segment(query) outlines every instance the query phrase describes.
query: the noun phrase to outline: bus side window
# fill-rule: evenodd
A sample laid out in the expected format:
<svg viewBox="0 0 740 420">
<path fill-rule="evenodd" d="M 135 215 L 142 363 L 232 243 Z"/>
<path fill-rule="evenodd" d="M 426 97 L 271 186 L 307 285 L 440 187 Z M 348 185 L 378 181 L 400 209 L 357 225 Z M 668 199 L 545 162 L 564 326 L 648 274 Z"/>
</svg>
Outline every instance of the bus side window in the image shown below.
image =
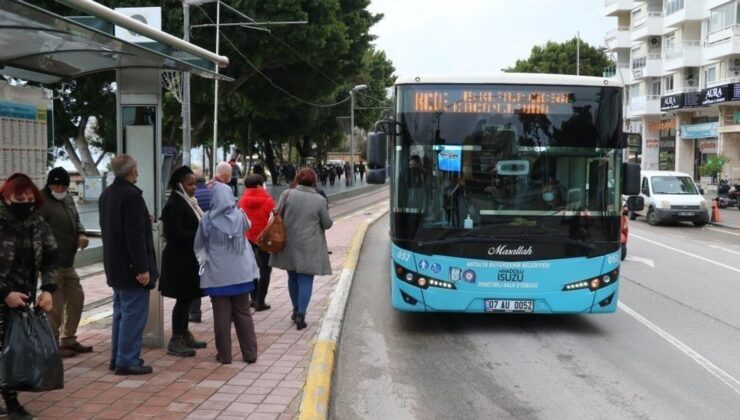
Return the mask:
<svg viewBox="0 0 740 420">
<path fill-rule="evenodd" d="M 648 181 L 647 177 L 644 177 L 642 181 L 642 193 L 647 196 L 650 196 L 649 186 L 648 185 Z"/>
</svg>

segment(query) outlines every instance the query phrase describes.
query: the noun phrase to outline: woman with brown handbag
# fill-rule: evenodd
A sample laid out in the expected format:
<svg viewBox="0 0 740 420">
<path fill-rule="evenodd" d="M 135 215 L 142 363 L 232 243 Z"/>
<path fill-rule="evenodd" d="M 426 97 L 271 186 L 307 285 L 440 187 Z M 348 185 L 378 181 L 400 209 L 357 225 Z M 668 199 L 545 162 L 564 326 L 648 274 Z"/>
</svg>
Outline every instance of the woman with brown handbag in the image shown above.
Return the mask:
<svg viewBox="0 0 740 420">
<path fill-rule="evenodd" d="M 303 168 L 297 174 L 292 188 L 282 193 L 277 206 L 283 218 L 286 239 L 285 246 L 282 252 L 271 254 L 270 266 L 288 271 L 288 287 L 293 309 L 292 318 L 295 322 L 298 330 L 306 329 L 305 317 L 311 296 L 314 276 L 332 274 L 325 233 L 333 223 L 328 211 L 328 202 L 316 190 L 317 175 L 311 168 Z"/>
</svg>

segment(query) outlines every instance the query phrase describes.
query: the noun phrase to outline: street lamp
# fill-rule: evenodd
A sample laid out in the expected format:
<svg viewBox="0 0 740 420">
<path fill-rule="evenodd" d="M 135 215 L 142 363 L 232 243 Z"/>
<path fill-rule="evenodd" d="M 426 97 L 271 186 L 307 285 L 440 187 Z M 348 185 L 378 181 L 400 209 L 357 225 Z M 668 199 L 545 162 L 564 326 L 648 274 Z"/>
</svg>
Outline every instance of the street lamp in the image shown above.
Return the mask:
<svg viewBox="0 0 740 420">
<path fill-rule="evenodd" d="M 351 168 L 350 181 L 350 185 L 354 184 L 355 169 L 354 166 L 355 145 L 354 126 L 354 117 L 355 97 L 355 93 L 359 91 L 367 89 L 369 87 L 363 84 L 361 85 L 357 85 L 352 88 L 349 93 L 351 98 L 351 115 L 350 126 L 351 154 L 350 161 Z"/>
</svg>

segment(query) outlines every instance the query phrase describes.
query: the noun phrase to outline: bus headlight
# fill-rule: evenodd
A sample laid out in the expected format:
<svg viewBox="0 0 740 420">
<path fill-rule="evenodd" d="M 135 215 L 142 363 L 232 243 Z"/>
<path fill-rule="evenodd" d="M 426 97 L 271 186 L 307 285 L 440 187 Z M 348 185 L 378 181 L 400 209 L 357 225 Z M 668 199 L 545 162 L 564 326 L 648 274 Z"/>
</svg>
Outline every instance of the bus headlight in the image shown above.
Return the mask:
<svg viewBox="0 0 740 420">
<path fill-rule="evenodd" d="M 564 286 L 562 290 L 567 291 L 579 290 L 588 288 L 589 290 L 594 291 L 610 285 L 617 281 L 619 272 L 618 268 L 607 273 L 585 280 L 569 283 Z"/>
<path fill-rule="evenodd" d="M 431 278 L 427 276 L 423 276 L 415 272 L 409 270 L 395 263 L 395 271 L 397 278 L 409 284 L 423 289 L 427 289 L 431 287 L 453 290 L 457 289 L 452 282 Z"/>
</svg>

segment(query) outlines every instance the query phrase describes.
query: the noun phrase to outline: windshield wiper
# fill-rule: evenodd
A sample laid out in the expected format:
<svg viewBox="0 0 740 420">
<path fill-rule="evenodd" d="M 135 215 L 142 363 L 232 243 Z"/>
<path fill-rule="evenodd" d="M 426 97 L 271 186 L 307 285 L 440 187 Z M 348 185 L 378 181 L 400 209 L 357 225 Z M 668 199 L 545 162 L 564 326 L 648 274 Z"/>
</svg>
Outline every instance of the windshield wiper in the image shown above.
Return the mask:
<svg viewBox="0 0 740 420">
<path fill-rule="evenodd" d="M 418 241 L 416 245 L 421 248 L 426 246 L 443 245 L 470 242 L 480 242 L 489 243 L 494 241 L 509 242 L 562 243 L 577 246 L 585 249 L 592 250 L 596 248 L 595 244 L 568 238 L 563 238 L 556 234 L 531 234 L 523 233 L 523 234 L 507 236 L 472 236 L 458 237 L 432 241 Z"/>
<path fill-rule="evenodd" d="M 487 243 L 495 241 L 523 242 L 520 238 L 521 235 L 511 236 L 485 236 L 480 235 L 476 236 L 471 236 L 457 237 L 432 241 L 418 241 L 416 246 L 423 247 L 425 246 L 442 245 L 469 242 L 483 242 Z"/>
</svg>

